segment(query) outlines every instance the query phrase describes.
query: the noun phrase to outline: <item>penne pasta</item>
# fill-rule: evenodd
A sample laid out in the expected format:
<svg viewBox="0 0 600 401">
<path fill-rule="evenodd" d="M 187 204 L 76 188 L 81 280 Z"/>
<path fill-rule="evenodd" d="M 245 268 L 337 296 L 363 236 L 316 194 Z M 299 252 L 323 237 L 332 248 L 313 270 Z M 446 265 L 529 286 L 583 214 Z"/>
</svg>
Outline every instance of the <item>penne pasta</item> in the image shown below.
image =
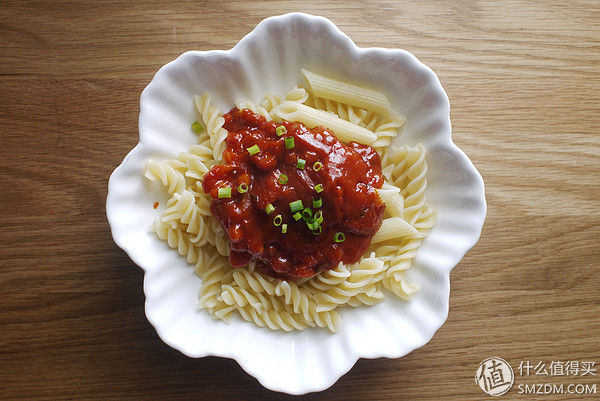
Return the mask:
<svg viewBox="0 0 600 401">
<path fill-rule="evenodd" d="M 395 217 L 404 218 L 404 199 L 402 195 L 398 193 L 395 193 L 390 196 L 384 201 L 386 205 L 386 211 L 390 216 Z"/>
<path fill-rule="evenodd" d="M 377 190 L 379 195 L 384 202 L 387 202 L 387 199 L 394 194 L 400 193 L 402 191 L 397 186 L 390 184 L 386 181 L 382 186 L 382 188 L 378 189 Z"/>
<path fill-rule="evenodd" d="M 384 219 L 378 232 L 372 237 L 372 244 L 405 237 L 414 238 L 419 236 L 418 231 L 412 226 L 401 218 L 399 217 L 389 217 L 391 218 Z"/>
<path fill-rule="evenodd" d="M 385 182 L 380 190 L 378 188 L 378 193 L 380 197 L 386 206 L 386 213 L 391 217 L 397 217 L 404 218 L 404 199 L 400 192 L 400 188 L 387 182 Z"/>
<path fill-rule="evenodd" d="M 309 128 L 313 128 L 317 126 L 324 126 L 331 130 L 341 141 L 348 142 L 353 141 L 364 144 L 369 144 L 373 142 L 377 139 L 377 135 L 371 131 L 365 128 L 340 118 L 325 111 L 319 110 L 294 101 L 285 101 L 272 110 L 273 114 L 281 119 L 301 122 Z"/>
<path fill-rule="evenodd" d="M 382 93 L 375 90 L 354 85 L 327 77 L 302 69 L 308 85 L 315 97 L 333 100 L 338 102 L 376 112 L 386 114 L 391 111 L 391 106 L 386 96 Z"/>
</svg>

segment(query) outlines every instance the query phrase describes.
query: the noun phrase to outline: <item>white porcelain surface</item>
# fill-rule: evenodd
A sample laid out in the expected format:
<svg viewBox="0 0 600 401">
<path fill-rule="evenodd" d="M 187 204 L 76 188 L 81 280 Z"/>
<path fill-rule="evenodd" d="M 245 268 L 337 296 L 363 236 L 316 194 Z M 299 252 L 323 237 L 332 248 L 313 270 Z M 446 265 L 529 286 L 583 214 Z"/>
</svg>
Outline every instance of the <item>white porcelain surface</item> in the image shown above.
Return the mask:
<svg viewBox="0 0 600 401">
<path fill-rule="evenodd" d="M 360 49 L 328 19 L 296 13 L 266 19 L 229 51 L 189 51 L 160 69 L 141 95 L 139 123 L 140 141 L 110 177 L 107 212 L 114 240 L 145 272 L 146 316 L 166 343 L 191 357 L 220 356 L 235 359 L 242 368 L 270 389 L 295 394 L 326 389 L 351 368 L 358 358 L 400 357 L 427 343 L 448 317 L 449 273 L 479 238 L 486 212 L 483 180 L 466 155 L 452 142 L 448 99 L 436 75 L 407 51 L 375 48 Z M 221 109 L 226 111 L 239 101 L 258 101 L 267 93 L 283 94 L 301 80 L 300 67 L 385 89 L 394 110 L 406 116 L 407 122 L 396 142 L 410 144 L 423 143 L 427 150 L 429 169 L 427 199 L 438 212 L 437 223 L 421 247 L 408 277 L 421 286 L 421 291 L 408 303 L 389 295 L 377 306 L 343 310 L 341 330 L 335 335 L 321 328 L 289 333 L 260 328 L 236 318 L 229 324 L 214 320 L 204 311 L 197 309 L 197 294 L 201 283 L 190 264 L 147 230 L 155 216 L 164 206 L 167 200 L 160 187 L 152 185 L 141 176 L 147 158 L 172 158 L 195 142 L 189 125 L 196 119 L 192 99 L 194 94 L 210 91 Z M 151 205 L 158 200 L 162 206 L 155 211 Z"/>
</svg>

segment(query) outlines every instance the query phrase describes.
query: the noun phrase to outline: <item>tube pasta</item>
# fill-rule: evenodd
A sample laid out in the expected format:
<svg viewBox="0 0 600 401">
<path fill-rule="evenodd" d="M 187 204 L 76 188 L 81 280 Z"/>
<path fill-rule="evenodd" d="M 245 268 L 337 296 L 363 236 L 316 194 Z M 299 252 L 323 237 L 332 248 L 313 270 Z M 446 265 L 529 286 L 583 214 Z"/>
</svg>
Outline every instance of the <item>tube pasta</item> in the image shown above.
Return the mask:
<svg viewBox="0 0 600 401">
<path fill-rule="evenodd" d="M 310 128 L 317 126 L 324 126 L 328 128 L 342 141 L 354 141 L 365 144 L 369 144 L 375 141 L 378 137 L 371 131 L 358 125 L 342 119 L 336 116 L 321 110 L 316 109 L 297 102 L 289 101 L 285 101 L 271 111 L 271 115 L 275 116 L 280 120 L 298 121 Z"/>
<path fill-rule="evenodd" d="M 386 206 L 386 214 L 390 217 L 395 217 L 404 218 L 404 199 L 400 192 L 399 188 L 386 182 L 385 182 L 382 187 L 378 192 L 381 198 L 384 202 Z"/>
<path fill-rule="evenodd" d="M 162 215 L 156 218 L 151 228 L 157 236 L 193 264 L 202 283 L 198 296 L 199 307 L 208 311 L 214 318 L 228 322 L 236 315 L 261 327 L 287 331 L 319 327 L 335 332 L 340 328 L 341 319 L 338 311 L 341 306 L 358 307 L 372 305 L 382 301 L 387 290 L 404 299 L 410 299 L 419 286 L 406 280 L 405 273 L 412 265 L 418 248 L 435 221 L 435 212 L 425 201 L 427 166 L 423 145 L 392 147 L 390 142 L 404 123 L 404 118 L 391 113 L 388 100 L 382 93 L 328 78 L 303 70 L 309 84 L 308 90 L 294 86 L 284 97 L 268 96 L 258 105 L 243 103 L 238 104 L 270 119 L 299 121 L 311 128 L 318 125 L 326 126 L 343 141 L 355 141 L 376 146 L 381 155 L 382 167 L 386 180 L 378 193 L 386 206 L 385 217 L 379 230 L 373 238 L 368 254 L 352 265 L 339 264 L 336 268 L 324 271 L 311 278 L 291 283 L 256 272 L 253 263 L 246 267 L 234 269 L 228 261 L 229 245 L 224 230 L 210 212 L 210 196 L 202 191 L 202 178 L 212 165 L 219 162 L 228 132 L 223 127 L 224 119 L 207 93 L 194 98 L 195 106 L 206 128 L 198 137 L 198 141 L 175 159 L 164 161 L 148 160 L 144 174 L 149 180 L 161 182 L 171 196 Z"/>
<path fill-rule="evenodd" d="M 399 217 L 388 217 L 390 218 L 384 219 L 379 230 L 373 237 L 371 242 L 374 244 L 386 241 L 393 239 L 397 239 L 405 237 L 409 237 L 409 238 L 418 236 L 417 230 L 411 225 Z"/>
<path fill-rule="evenodd" d="M 311 72 L 305 69 L 301 69 L 304 75 L 311 91 L 315 96 L 336 101 L 380 113 L 386 114 L 392 109 L 386 96 L 379 91 L 374 90 L 350 84 L 346 82 L 340 81 Z"/>
</svg>

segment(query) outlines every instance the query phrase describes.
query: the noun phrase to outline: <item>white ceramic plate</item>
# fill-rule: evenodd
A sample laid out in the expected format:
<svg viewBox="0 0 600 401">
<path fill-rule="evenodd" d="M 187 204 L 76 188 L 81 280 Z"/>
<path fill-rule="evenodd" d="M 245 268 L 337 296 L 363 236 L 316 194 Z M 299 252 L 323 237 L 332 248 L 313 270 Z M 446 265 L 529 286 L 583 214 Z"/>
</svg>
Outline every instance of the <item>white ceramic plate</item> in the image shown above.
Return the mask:
<svg viewBox="0 0 600 401">
<path fill-rule="evenodd" d="M 452 143 L 448 99 L 436 75 L 407 51 L 375 48 L 363 49 L 358 47 L 328 19 L 295 13 L 266 19 L 229 51 L 190 51 L 161 68 L 141 95 L 139 123 L 140 141 L 110 177 L 107 204 L 107 213 L 114 240 L 145 272 L 146 316 L 166 343 L 191 357 L 218 356 L 232 358 L 269 389 L 296 394 L 326 389 L 351 368 L 358 358 L 400 357 L 427 343 L 447 318 L 449 297 L 449 272 L 478 240 L 486 213 L 483 180 L 466 155 Z M 429 166 L 427 199 L 438 212 L 437 223 L 418 251 L 414 266 L 408 273 L 408 278 L 421 286 L 421 291 L 409 302 L 400 301 L 389 294 L 384 302 L 372 307 L 350 308 L 343 311 L 341 330 L 334 335 L 323 329 L 310 329 L 300 332 L 274 332 L 234 318 L 230 325 L 212 319 L 207 312 L 197 309 L 197 294 L 201 284 L 192 266 L 148 231 L 154 215 L 161 211 L 152 208 L 154 202 L 166 203 L 165 195 L 141 176 L 147 158 L 173 158 L 196 141 L 189 125 L 196 119 L 192 100 L 194 94 L 210 91 L 221 110 L 226 111 L 239 101 L 258 102 L 267 93 L 282 94 L 302 81 L 300 67 L 384 89 L 394 110 L 406 116 L 407 122 L 396 142 L 414 145 L 420 142 L 426 147 Z"/>
</svg>

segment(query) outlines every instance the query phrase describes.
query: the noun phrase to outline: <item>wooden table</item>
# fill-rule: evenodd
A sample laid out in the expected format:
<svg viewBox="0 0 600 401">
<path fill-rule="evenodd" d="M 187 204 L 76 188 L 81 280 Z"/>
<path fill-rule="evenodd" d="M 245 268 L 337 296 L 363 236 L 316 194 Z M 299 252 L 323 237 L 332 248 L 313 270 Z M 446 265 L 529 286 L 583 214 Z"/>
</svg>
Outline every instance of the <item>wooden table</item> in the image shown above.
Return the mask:
<svg viewBox="0 0 600 401">
<path fill-rule="evenodd" d="M 145 318 L 142 273 L 112 241 L 105 215 L 108 176 L 137 141 L 138 97 L 158 68 L 186 50 L 228 49 L 265 17 L 297 10 L 328 16 L 360 46 L 400 47 L 409 50 L 437 72 L 451 100 L 454 141 L 468 154 L 485 179 L 489 211 L 481 239 L 451 274 L 450 317 L 429 344 L 401 359 L 362 360 L 329 390 L 302 398 L 312 400 L 475 400 L 488 398 L 474 383 L 475 369 L 484 358 L 496 356 L 506 359 L 515 369 L 517 383 L 600 384 L 600 376 L 541 377 L 517 375 L 520 361 L 600 361 L 600 189 L 600 9 L 597 1 L 525 2 L 384 2 L 279 2 L 221 1 L 171 3 L 156 1 L 117 3 L 65 1 L 3 1 L 0 9 L 0 115 L 2 143 L 0 166 L 2 187 L 0 225 L 0 399 L 161 399 L 276 400 L 294 398 L 266 390 L 230 360 L 216 358 L 190 359 L 162 343 Z M 537 395 L 538 399 L 594 399 L 598 396 Z M 535 396 L 519 395 L 516 386 L 504 399 L 527 400 Z"/>
</svg>

